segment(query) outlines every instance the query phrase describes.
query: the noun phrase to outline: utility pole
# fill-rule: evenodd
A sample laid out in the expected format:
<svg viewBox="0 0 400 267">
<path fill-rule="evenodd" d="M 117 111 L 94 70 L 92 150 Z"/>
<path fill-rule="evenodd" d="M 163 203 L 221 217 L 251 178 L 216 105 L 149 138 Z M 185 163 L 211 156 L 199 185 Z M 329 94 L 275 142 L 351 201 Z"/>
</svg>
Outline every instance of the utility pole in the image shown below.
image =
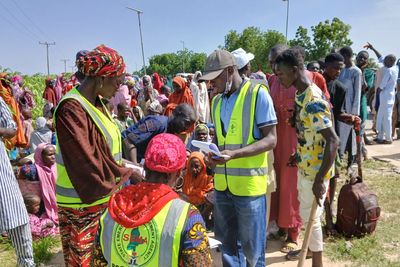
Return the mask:
<svg viewBox="0 0 400 267">
<path fill-rule="evenodd" d="M 289 12 L 290 0 L 283 0 L 281 1 L 287 2 L 287 7 L 286 22 L 286 43 L 288 43 L 288 30 L 289 16 Z"/>
<path fill-rule="evenodd" d="M 141 46 L 142 54 L 143 65 L 144 75 L 146 75 L 146 68 L 145 61 L 144 50 L 142 34 L 141 23 L 140 14 L 144 13 L 143 12 L 139 10 L 133 8 L 127 7 L 126 8 L 128 9 L 136 12 L 138 16 L 139 29 L 140 33 Z"/>
<path fill-rule="evenodd" d="M 62 62 L 64 62 L 64 71 L 66 74 L 67 70 L 67 62 L 70 60 L 68 59 L 61 59 Z"/>
<path fill-rule="evenodd" d="M 55 42 L 49 43 L 46 41 L 47 42 L 42 43 L 44 42 L 39 42 L 40 45 L 44 45 L 46 46 L 47 58 L 47 74 L 50 75 L 49 64 L 49 46 L 57 44 Z"/>
<path fill-rule="evenodd" d="M 182 54 L 182 72 L 185 73 L 184 64 L 184 58 L 185 46 L 185 42 L 181 40 L 180 42 L 181 42 L 183 47 Z"/>
</svg>

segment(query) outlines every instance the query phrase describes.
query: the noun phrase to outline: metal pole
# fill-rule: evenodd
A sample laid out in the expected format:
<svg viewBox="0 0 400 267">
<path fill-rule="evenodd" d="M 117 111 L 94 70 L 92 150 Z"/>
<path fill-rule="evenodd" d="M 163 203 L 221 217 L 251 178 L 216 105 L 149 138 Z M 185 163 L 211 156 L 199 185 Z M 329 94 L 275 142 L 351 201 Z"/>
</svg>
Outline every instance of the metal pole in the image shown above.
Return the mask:
<svg viewBox="0 0 400 267">
<path fill-rule="evenodd" d="M 145 60 L 144 53 L 143 40 L 142 36 L 141 21 L 140 16 L 141 12 L 137 12 L 138 16 L 139 26 L 140 35 L 141 43 L 142 54 L 143 66 L 144 73 L 146 76 L 146 71 Z"/>
<path fill-rule="evenodd" d="M 289 16 L 289 12 L 290 0 L 285 0 L 283 1 L 287 1 L 287 7 L 286 22 L 286 36 L 285 34 L 286 38 L 286 42 L 288 42 L 288 30 Z"/>
<path fill-rule="evenodd" d="M 64 71 L 66 74 L 67 70 L 67 64 L 66 64 L 68 60 L 69 62 L 69 59 L 62 59 L 60 60 L 64 62 Z"/>
<path fill-rule="evenodd" d="M 140 14 L 144 13 L 143 12 L 139 10 L 133 8 L 127 7 L 126 8 L 128 9 L 136 12 L 138 16 L 139 29 L 140 33 L 141 47 L 142 52 L 143 68 L 145 76 L 146 74 L 146 68 L 145 61 L 144 50 L 142 34 L 141 23 Z"/>
<path fill-rule="evenodd" d="M 47 55 L 47 67 L 48 77 L 50 75 L 49 72 L 49 46 L 47 43 L 46 47 Z"/>
<path fill-rule="evenodd" d="M 185 73 L 184 64 L 184 59 L 185 45 L 184 41 L 179 41 L 181 42 L 183 46 L 182 55 L 182 72 Z"/>
</svg>

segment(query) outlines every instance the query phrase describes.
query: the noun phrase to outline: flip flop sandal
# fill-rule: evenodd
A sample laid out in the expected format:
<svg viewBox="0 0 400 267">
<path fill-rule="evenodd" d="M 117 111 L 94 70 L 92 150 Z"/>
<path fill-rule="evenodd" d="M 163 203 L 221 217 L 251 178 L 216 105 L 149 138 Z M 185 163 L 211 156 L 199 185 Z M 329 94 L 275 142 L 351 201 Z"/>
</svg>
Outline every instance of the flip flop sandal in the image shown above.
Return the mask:
<svg viewBox="0 0 400 267">
<path fill-rule="evenodd" d="M 300 258 L 301 250 L 294 250 L 289 252 L 288 252 L 285 258 L 287 259 L 285 260 L 294 261 L 298 261 Z M 307 253 L 306 258 L 307 259 L 309 259 L 313 257 Z"/>
<path fill-rule="evenodd" d="M 280 250 L 281 252 L 286 254 L 292 251 L 297 250 L 297 248 L 298 248 L 296 243 L 292 242 L 285 242 L 281 249 Z"/>
</svg>

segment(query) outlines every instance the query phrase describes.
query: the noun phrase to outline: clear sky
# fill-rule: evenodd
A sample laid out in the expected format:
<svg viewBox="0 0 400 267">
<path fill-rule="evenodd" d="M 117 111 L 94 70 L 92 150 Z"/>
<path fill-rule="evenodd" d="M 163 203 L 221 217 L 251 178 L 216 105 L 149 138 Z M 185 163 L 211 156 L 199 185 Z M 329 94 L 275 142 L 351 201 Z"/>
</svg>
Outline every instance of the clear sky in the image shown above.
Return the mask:
<svg viewBox="0 0 400 267">
<path fill-rule="evenodd" d="M 137 14 L 124 8 L 128 6 L 142 10 L 142 27 L 146 61 L 152 55 L 181 50 L 183 40 L 185 47 L 196 52 L 210 53 L 224 42 L 224 36 L 231 30 L 241 31 L 248 26 L 256 26 L 263 30 L 271 29 L 285 33 L 286 13 L 286 3 L 281 0 L 206 0 L 199 1 L 169 0 L 72 0 L 65 1 L 57 0 L 0 0 L 0 21 L 2 36 L 0 43 L 0 65 L 24 73 L 30 74 L 39 72 L 46 73 L 46 46 L 39 45 L 39 41 L 57 42 L 55 46 L 50 46 L 50 73 L 59 73 L 64 71 L 64 64 L 60 59 L 70 59 L 67 63 L 68 71 L 73 66 L 76 52 L 83 49 L 91 49 L 99 44 L 103 43 L 119 51 L 125 58 L 129 71 L 140 69 L 142 64 Z M 400 57 L 400 0 L 290 0 L 289 28 L 288 39 L 294 38 L 297 27 L 301 25 L 308 28 L 326 19 L 337 17 L 352 26 L 350 37 L 354 41 L 353 48 L 355 52 L 361 50 L 366 41 L 370 41 L 382 54 L 393 53 Z"/>
</svg>

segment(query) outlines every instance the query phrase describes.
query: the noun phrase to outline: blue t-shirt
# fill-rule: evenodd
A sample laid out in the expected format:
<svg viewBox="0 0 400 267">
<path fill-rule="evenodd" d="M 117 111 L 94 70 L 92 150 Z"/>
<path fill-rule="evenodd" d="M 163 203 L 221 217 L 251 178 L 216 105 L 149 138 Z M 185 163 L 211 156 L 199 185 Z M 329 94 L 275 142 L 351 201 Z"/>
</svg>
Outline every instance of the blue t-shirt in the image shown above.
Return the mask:
<svg viewBox="0 0 400 267">
<path fill-rule="evenodd" d="M 267 90 L 259 88 L 257 95 L 254 128 L 254 136 L 256 140 L 262 139 L 262 135 L 260 129 L 263 127 L 277 124 L 277 119 L 273 104 L 273 102 L 271 97 Z M 225 95 L 222 96 L 220 115 L 221 113 L 221 120 L 224 128 L 224 132 L 227 132 L 229 125 L 230 120 L 233 110 L 235 104 L 239 94 L 240 90 L 237 90 L 229 96 Z"/>
<path fill-rule="evenodd" d="M 123 139 L 127 138 L 133 144 L 134 144 L 137 150 L 137 162 L 144 158 L 145 152 L 148 144 L 153 137 L 158 134 L 167 132 L 169 118 L 167 116 L 149 115 L 140 120 L 139 122 L 133 125 L 126 130 L 121 133 Z"/>
</svg>

